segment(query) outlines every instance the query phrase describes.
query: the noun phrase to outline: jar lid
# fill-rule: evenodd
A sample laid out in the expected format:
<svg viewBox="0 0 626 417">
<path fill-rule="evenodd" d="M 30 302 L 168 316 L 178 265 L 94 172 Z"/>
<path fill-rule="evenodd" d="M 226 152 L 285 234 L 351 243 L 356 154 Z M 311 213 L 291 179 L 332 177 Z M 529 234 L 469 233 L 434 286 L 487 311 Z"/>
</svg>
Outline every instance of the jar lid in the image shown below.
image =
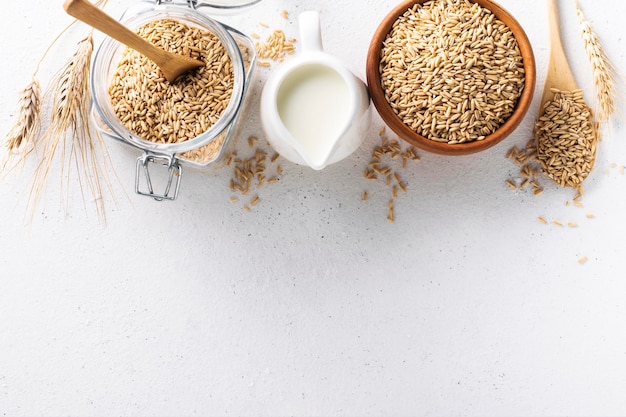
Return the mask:
<svg viewBox="0 0 626 417">
<path fill-rule="evenodd" d="M 197 0 L 196 2 L 199 7 L 204 5 L 212 7 L 228 9 L 231 8 L 237 8 L 249 6 L 260 2 L 262 0 L 209 0 L 211 1 L 203 0 Z"/>
<path fill-rule="evenodd" d="M 191 8 L 207 7 L 215 9 L 228 10 L 233 10 L 251 6 L 260 2 L 262 0 L 185 0 L 155 0 L 157 4 L 172 3 L 185 3 L 189 4 Z"/>
</svg>

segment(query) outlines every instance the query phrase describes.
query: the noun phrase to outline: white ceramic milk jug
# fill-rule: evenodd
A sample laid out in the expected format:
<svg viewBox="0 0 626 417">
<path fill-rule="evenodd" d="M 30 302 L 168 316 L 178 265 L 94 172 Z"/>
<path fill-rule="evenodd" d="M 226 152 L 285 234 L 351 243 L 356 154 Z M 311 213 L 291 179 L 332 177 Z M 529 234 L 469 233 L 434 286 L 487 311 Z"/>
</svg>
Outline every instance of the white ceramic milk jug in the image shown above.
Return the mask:
<svg viewBox="0 0 626 417">
<path fill-rule="evenodd" d="M 321 35 L 319 12 L 314 11 L 302 12 L 299 18 L 300 40 L 301 50 L 297 56 L 279 66 L 270 76 L 264 86 L 261 98 L 261 120 L 268 141 L 277 152 L 290 161 L 319 170 L 346 157 L 356 150 L 362 142 L 370 120 L 370 101 L 366 85 L 337 59 L 323 51 Z"/>
</svg>

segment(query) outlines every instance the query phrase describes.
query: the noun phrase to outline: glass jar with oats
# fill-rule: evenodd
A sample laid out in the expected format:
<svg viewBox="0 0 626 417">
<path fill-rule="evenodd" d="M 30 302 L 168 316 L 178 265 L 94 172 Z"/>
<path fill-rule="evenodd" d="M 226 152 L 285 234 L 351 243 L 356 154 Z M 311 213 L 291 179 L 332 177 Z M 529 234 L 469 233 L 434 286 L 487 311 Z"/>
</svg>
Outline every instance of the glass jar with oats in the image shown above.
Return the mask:
<svg viewBox="0 0 626 417">
<path fill-rule="evenodd" d="M 174 200 L 178 195 L 183 165 L 202 169 L 219 160 L 234 130 L 245 103 L 246 93 L 256 64 L 256 53 L 253 41 L 240 32 L 212 18 L 202 11 L 203 7 L 219 9 L 227 0 L 213 2 L 156 0 L 141 2 L 126 11 L 120 22 L 150 42 L 166 50 L 203 61 L 205 65 L 186 74 L 173 82 L 167 81 L 156 64 L 141 54 L 111 38 L 105 37 L 94 58 L 90 79 L 93 98 L 92 118 L 99 133 L 143 151 L 136 164 L 135 192 L 160 200 Z M 235 2 L 231 8 L 248 6 L 258 1 Z M 151 175 L 151 171 L 161 169 L 162 175 Z"/>
</svg>

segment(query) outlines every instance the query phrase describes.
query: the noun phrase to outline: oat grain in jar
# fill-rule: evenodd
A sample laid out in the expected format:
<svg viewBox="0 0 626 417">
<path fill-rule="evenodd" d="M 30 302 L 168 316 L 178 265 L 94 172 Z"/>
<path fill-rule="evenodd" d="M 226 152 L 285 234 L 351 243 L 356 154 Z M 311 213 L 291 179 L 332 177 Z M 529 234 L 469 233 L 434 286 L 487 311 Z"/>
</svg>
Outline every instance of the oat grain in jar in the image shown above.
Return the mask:
<svg viewBox="0 0 626 417">
<path fill-rule="evenodd" d="M 207 66 L 191 72 L 172 83 L 167 82 L 156 65 L 142 55 L 110 38 L 105 38 L 98 50 L 92 67 L 93 117 L 100 131 L 105 135 L 143 151 L 137 162 L 135 184 L 136 193 L 162 200 L 171 200 L 177 198 L 183 165 L 203 169 L 219 159 L 234 130 L 245 100 L 245 96 L 256 61 L 254 45 L 248 37 L 201 12 L 196 2 L 170 4 L 149 2 L 128 11 L 122 22 L 146 39 L 164 49 L 203 60 Z M 162 164 L 167 171 L 165 184 L 153 185 L 149 169 L 162 169 Z"/>
</svg>

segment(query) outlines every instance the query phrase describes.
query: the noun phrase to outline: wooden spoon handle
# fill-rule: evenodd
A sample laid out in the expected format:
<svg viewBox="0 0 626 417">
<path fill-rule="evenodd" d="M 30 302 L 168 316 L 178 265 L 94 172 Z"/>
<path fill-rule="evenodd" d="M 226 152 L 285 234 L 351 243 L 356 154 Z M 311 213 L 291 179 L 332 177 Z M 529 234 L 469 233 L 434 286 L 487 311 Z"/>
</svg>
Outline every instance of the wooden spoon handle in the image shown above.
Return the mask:
<svg viewBox="0 0 626 417">
<path fill-rule="evenodd" d="M 558 0 L 548 0 L 548 17 L 549 31 L 550 41 L 552 46 L 561 49 L 563 48 L 560 33 L 560 23 L 558 5 Z"/>
<path fill-rule="evenodd" d="M 144 55 L 153 61 L 158 65 L 167 60 L 169 56 L 167 52 L 153 45 L 132 31 L 97 7 L 87 0 L 66 0 L 64 4 L 64 8 L 67 13 L 73 17 L 93 27 L 107 35 L 128 46 Z"/>
<path fill-rule="evenodd" d="M 550 42 L 550 53 L 544 89 L 541 100 L 541 109 L 545 102 L 552 99 L 553 95 L 550 88 L 555 88 L 564 91 L 571 91 L 577 89 L 577 84 L 565 53 L 560 32 L 560 21 L 557 0 L 547 0 L 547 5 Z"/>
</svg>

